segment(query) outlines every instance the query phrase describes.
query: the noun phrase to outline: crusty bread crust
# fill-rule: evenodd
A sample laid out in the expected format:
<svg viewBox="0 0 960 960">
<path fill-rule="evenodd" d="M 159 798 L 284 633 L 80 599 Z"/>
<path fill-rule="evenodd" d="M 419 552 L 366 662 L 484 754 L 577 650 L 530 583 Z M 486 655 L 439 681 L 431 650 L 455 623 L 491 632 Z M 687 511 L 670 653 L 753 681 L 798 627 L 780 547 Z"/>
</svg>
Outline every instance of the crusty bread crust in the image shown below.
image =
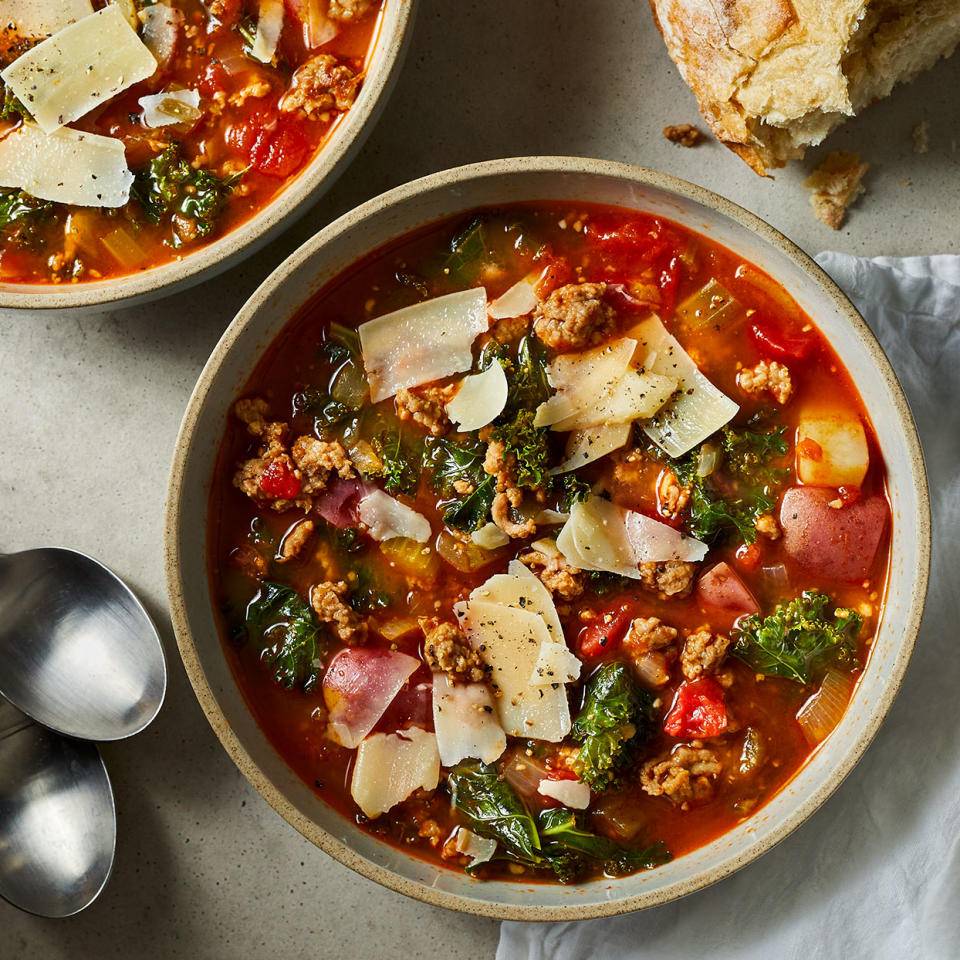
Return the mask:
<svg viewBox="0 0 960 960">
<path fill-rule="evenodd" d="M 669 0 L 650 0 L 655 20 L 673 60 L 697 98 L 702 113 L 714 134 L 760 175 L 802 155 L 807 147 L 821 142 L 835 127 L 877 98 L 887 96 L 896 83 L 906 81 L 952 52 L 960 41 L 960 0 Z"/>
</svg>

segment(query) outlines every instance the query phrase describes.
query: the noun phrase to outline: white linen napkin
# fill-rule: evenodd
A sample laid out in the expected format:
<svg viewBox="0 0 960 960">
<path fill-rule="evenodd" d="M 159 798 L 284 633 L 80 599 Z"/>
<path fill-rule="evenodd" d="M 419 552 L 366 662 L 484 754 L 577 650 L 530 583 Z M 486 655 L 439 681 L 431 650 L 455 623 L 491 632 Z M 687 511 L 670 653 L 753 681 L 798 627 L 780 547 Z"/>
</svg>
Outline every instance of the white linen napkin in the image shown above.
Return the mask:
<svg viewBox="0 0 960 960">
<path fill-rule="evenodd" d="M 816 259 L 848 294 L 874 330 L 900 378 L 917 422 L 929 472 L 933 513 L 933 566 L 925 617 L 904 685 L 884 725 L 859 765 L 820 810 L 780 845 L 732 877 L 678 902 L 621 917 L 574 923 L 549 924 L 503 923 L 497 960 L 620 960 L 651 957 L 660 960 L 833 960 L 837 958 L 956 960 L 960 957 L 960 480 L 960 256 L 861 259 L 825 252 Z"/>
</svg>

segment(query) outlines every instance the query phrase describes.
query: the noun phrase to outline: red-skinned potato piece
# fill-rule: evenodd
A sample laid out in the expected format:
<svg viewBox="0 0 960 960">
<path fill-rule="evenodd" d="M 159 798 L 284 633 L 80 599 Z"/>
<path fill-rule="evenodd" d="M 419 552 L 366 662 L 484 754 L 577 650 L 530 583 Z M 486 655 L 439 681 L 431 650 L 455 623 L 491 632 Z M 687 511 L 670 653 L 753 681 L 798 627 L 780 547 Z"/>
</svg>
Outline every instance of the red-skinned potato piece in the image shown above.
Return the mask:
<svg viewBox="0 0 960 960">
<path fill-rule="evenodd" d="M 780 521 L 785 552 L 806 569 L 824 577 L 847 581 L 854 581 L 869 575 L 885 532 L 889 514 L 887 502 L 881 496 L 873 496 L 837 508 L 829 505 L 842 499 L 834 489 L 811 487 L 793 487 L 786 491 L 781 504 Z"/>
<path fill-rule="evenodd" d="M 719 629 L 729 629 L 738 618 L 759 612 L 759 607 L 753 595 L 733 568 L 723 560 L 713 566 L 702 575 L 696 585 L 696 596 L 705 605 L 716 615 L 711 621 Z"/>
</svg>

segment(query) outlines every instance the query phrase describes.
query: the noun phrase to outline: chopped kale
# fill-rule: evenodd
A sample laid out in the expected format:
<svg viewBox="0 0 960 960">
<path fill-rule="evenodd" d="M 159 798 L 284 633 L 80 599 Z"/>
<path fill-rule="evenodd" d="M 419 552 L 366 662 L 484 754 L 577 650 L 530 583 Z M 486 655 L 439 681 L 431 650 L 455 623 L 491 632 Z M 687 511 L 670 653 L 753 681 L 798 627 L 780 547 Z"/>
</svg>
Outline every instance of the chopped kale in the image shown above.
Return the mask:
<svg viewBox="0 0 960 960">
<path fill-rule="evenodd" d="M 862 617 L 854 611 L 840 608 L 827 612 L 832 603 L 830 596 L 814 591 L 805 591 L 800 596 L 779 604 L 773 613 L 763 619 L 756 613 L 740 622 L 732 652 L 759 673 L 791 679 L 802 684 L 808 684 L 814 676 L 830 665 L 852 668 L 857 666 L 856 640 L 862 625 Z"/>
<path fill-rule="evenodd" d="M 326 633 L 317 620 L 309 604 L 292 588 L 275 582 L 265 581 L 246 608 L 244 637 L 247 641 L 256 640 L 262 648 L 261 660 L 272 669 L 274 679 L 289 689 L 299 688 L 307 692 L 314 688 L 318 680 L 326 650 Z"/>
<path fill-rule="evenodd" d="M 551 392 L 546 373 L 547 356 L 545 348 L 536 337 L 531 334 L 523 338 L 517 349 L 517 357 L 509 366 L 505 365 L 509 386 L 507 405 L 502 417 L 507 420 L 521 410 L 533 411 L 550 397 Z"/>
<path fill-rule="evenodd" d="M 392 597 L 385 589 L 372 563 L 363 562 L 358 564 L 348 578 L 350 590 L 347 601 L 351 607 L 359 613 L 370 613 L 376 610 L 388 607 L 392 601 Z M 347 547 L 348 552 L 354 552 L 356 547 Z"/>
<path fill-rule="evenodd" d="M 589 582 L 590 590 L 597 595 L 606 595 L 613 592 L 632 589 L 636 588 L 636 580 L 605 571 L 583 571 Z"/>
<path fill-rule="evenodd" d="M 603 665 L 590 679 L 587 685 L 583 705 L 572 726 L 571 736 L 582 744 L 573 767 L 579 778 L 596 790 L 602 790 L 611 785 L 635 754 L 638 747 L 649 735 L 654 713 L 653 696 L 635 683 L 626 665 L 617 662 Z"/>
<path fill-rule="evenodd" d="M 518 487 L 532 490 L 549 488 L 551 481 L 550 473 L 549 428 L 533 426 L 535 414 L 532 409 L 521 409 L 511 419 L 494 427 L 491 438 L 504 444 L 504 456 L 515 458 L 515 477 Z"/>
<path fill-rule="evenodd" d="M 451 240 L 448 255 L 443 263 L 443 271 L 450 281 L 460 287 L 471 284 L 478 276 L 487 252 L 487 246 L 485 232 L 485 222 L 483 217 L 475 217 L 466 227 Z"/>
<path fill-rule="evenodd" d="M 413 496 L 419 486 L 423 453 L 404 437 L 401 430 L 385 431 L 373 439 L 372 446 L 383 464 L 379 475 L 384 481 L 384 488 L 389 494 L 402 493 Z"/>
<path fill-rule="evenodd" d="M 293 395 L 293 410 L 295 415 L 302 414 L 311 416 L 325 424 L 332 425 L 339 423 L 353 412 L 345 405 L 333 399 L 330 394 L 328 389 L 324 387 L 313 387 L 299 391 Z"/>
<path fill-rule="evenodd" d="M 462 444 L 439 438 L 428 438 L 426 446 L 425 462 L 430 469 L 432 487 L 443 497 L 449 500 L 444 506 L 443 521 L 449 527 L 470 533 L 482 526 L 489 517 L 495 493 L 495 478 L 482 470 L 486 447 L 480 441 L 472 441 Z M 469 493 L 461 493 L 455 487 L 458 482 L 471 485 L 472 489 Z"/>
<path fill-rule="evenodd" d="M 789 471 L 770 467 L 770 460 L 783 456 L 789 451 L 789 443 L 785 436 L 787 428 L 782 424 L 770 431 L 759 432 L 727 426 L 723 428 L 723 448 L 725 455 L 725 469 L 742 482 L 760 488 L 779 484 L 789 475 Z"/>
<path fill-rule="evenodd" d="M 573 472 L 568 472 L 554 477 L 552 486 L 554 491 L 559 494 L 559 506 L 568 512 L 574 503 L 587 501 L 591 494 L 591 485 L 580 478 Z"/>
<path fill-rule="evenodd" d="M 0 229 L 4 229 L 14 223 L 22 223 L 26 220 L 34 224 L 54 210 L 51 202 L 38 199 L 23 191 L 0 192 Z"/>
<path fill-rule="evenodd" d="M 2 105 L 0 105 L 0 120 L 9 121 L 20 121 L 25 119 L 29 120 L 31 115 L 27 109 L 17 97 L 10 88 L 0 83 L 3 92 Z"/>
</svg>

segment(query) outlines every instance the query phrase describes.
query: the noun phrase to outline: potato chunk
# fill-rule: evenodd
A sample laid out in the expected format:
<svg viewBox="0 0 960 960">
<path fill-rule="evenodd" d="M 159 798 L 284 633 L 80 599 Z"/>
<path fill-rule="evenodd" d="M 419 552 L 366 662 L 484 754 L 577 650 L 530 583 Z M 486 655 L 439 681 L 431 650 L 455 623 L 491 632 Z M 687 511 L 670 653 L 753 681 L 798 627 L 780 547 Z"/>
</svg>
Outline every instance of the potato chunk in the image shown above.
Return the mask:
<svg viewBox="0 0 960 960">
<path fill-rule="evenodd" d="M 802 417 L 798 426 L 796 449 L 797 475 L 804 484 L 837 488 L 841 486 L 861 486 L 869 465 L 869 455 L 865 432 L 859 419 L 837 414 Z"/>
</svg>

